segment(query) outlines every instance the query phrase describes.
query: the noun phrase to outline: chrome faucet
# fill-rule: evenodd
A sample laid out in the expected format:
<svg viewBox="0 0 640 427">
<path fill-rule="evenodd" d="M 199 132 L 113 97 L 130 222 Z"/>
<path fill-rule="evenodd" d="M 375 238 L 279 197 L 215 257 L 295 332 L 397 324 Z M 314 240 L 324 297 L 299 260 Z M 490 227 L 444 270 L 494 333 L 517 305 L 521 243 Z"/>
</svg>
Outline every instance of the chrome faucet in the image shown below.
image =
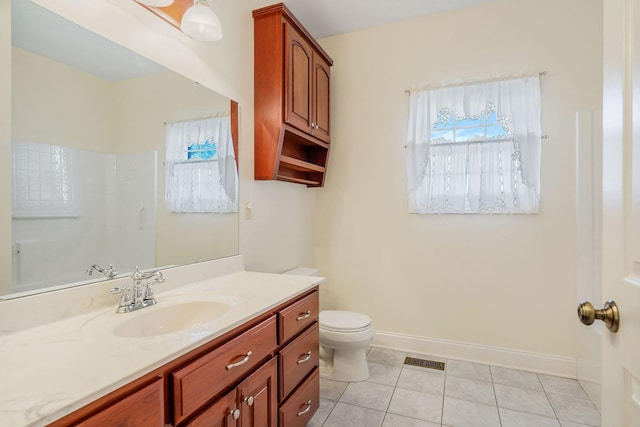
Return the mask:
<svg viewBox="0 0 640 427">
<path fill-rule="evenodd" d="M 155 271 L 141 272 L 137 266 L 135 270 L 130 276 L 133 281 L 133 286 L 119 287 L 110 289 L 110 293 L 114 294 L 121 293 L 119 304 L 116 311 L 118 313 L 126 313 L 138 310 L 158 303 L 155 298 L 152 286 L 165 281 L 164 277 L 160 271 Z"/>
<path fill-rule="evenodd" d="M 109 279 L 112 279 L 116 277 L 118 273 L 115 269 L 112 263 L 108 265 L 110 266 L 106 269 L 101 268 L 98 264 L 92 264 L 85 272 L 86 275 L 92 275 L 93 271 L 97 271 L 102 274 Z"/>
</svg>

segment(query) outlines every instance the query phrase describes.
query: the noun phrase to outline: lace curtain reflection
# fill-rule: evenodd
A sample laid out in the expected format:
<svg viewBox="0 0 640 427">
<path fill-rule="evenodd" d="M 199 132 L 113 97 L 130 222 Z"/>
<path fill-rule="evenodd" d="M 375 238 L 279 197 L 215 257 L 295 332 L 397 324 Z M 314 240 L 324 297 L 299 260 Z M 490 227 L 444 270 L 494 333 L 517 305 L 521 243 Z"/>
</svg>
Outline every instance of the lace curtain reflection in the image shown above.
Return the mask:
<svg viewBox="0 0 640 427">
<path fill-rule="evenodd" d="M 217 213 L 238 212 L 238 176 L 231 132 L 230 116 L 227 114 L 222 116 L 167 124 L 166 137 L 166 156 L 165 160 L 166 178 L 165 200 L 169 210 L 173 212 L 212 212 Z"/>
<path fill-rule="evenodd" d="M 407 150 L 407 176 L 410 213 L 537 213 L 539 208 L 541 138 L 539 76 L 424 90 L 412 91 L 410 95 L 410 111 Z"/>
</svg>

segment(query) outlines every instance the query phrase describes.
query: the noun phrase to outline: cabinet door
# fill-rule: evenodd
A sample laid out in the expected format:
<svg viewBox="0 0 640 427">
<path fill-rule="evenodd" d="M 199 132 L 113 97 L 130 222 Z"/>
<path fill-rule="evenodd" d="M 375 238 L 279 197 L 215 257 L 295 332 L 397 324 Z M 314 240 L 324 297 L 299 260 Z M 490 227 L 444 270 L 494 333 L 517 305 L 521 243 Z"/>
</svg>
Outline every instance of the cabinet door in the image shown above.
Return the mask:
<svg viewBox="0 0 640 427">
<path fill-rule="evenodd" d="M 233 389 L 231 392 L 216 401 L 190 422 L 184 427 L 237 427 L 237 422 L 233 412 L 238 410 L 236 403 L 236 389 Z"/>
<path fill-rule="evenodd" d="M 285 24 L 286 39 L 287 43 L 285 47 L 285 89 L 286 91 L 284 113 L 286 123 L 296 127 L 310 134 L 312 131 L 312 105 L 311 101 L 313 49 L 303 36 L 290 26 Z"/>
<path fill-rule="evenodd" d="M 314 54 L 313 58 L 312 101 L 312 114 L 314 126 L 312 132 L 314 136 L 326 142 L 330 142 L 330 66 L 319 54 Z"/>
<path fill-rule="evenodd" d="M 238 396 L 240 407 L 240 427 L 276 427 L 278 410 L 277 403 L 277 357 L 274 357 L 254 373 L 251 375 L 238 386 Z"/>
</svg>

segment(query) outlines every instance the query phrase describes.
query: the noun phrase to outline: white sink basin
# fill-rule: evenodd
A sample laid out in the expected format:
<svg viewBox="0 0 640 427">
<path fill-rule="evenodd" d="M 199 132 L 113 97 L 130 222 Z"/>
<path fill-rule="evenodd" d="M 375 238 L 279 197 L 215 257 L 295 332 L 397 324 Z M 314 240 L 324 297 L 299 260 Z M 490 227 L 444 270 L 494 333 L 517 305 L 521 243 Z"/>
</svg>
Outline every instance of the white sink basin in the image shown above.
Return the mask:
<svg viewBox="0 0 640 427">
<path fill-rule="evenodd" d="M 125 314 L 121 316 L 134 315 L 114 328 L 113 333 L 119 337 L 147 337 L 167 334 L 192 328 L 201 324 L 212 321 L 224 315 L 229 309 L 229 305 L 225 303 L 216 301 L 195 301 L 181 303 L 164 307 L 156 306 L 144 309 L 139 313 Z"/>
</svg>

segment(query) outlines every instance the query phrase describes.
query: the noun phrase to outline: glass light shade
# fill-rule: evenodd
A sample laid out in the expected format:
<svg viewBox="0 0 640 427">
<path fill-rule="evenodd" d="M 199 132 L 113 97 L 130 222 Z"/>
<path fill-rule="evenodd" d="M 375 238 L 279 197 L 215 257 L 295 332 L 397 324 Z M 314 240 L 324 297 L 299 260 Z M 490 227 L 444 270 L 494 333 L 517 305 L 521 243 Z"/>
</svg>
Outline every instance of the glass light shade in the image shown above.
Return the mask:
<svg viewBox="0 0 640 427">
<path fill-rule="evenodd" d="M 174 1 L 175 0 L 135 0 L 139 3 L 143 4 L 147 6 L 156 7 L 166 7 L 171 5 Z"/>
<path fill-rule="evenodd" d="M 184 14 L 181 21 L 181 29 L 183 33 L 196 40 L 207 41 L 216 41 L 222 39 L 222 30 L 220 22 L 216 14 L 209 6 L 205 0 L 196 0 L 194 5 L 189 8 Z"/>
</svg>

